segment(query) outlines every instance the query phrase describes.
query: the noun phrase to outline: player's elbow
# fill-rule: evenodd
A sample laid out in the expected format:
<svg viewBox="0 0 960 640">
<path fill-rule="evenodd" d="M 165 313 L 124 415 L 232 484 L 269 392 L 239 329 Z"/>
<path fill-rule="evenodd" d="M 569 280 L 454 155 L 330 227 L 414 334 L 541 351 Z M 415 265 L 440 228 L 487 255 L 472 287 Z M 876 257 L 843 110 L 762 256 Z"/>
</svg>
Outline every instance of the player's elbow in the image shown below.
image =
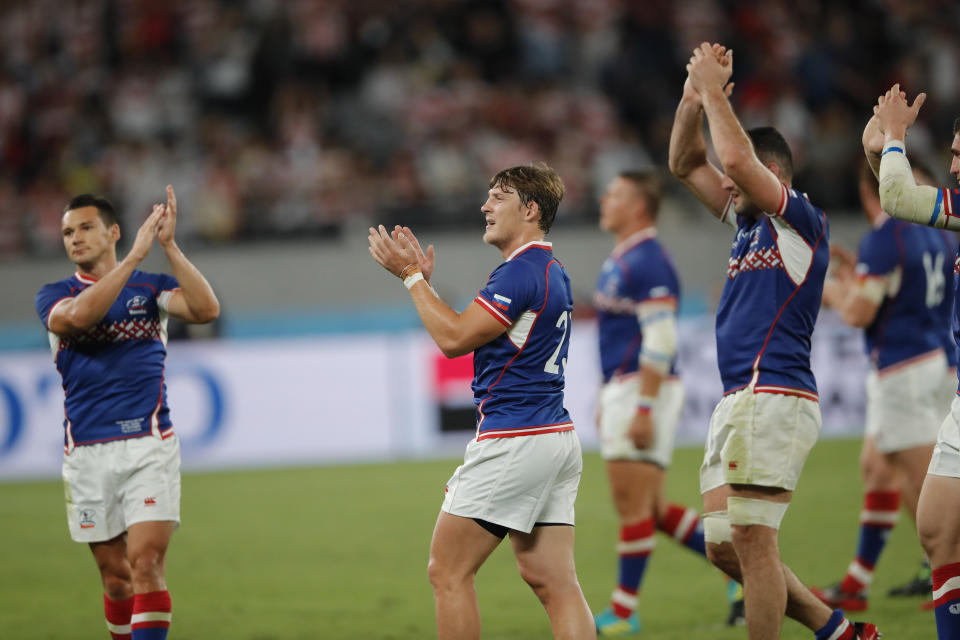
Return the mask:
<svg viewBox="0 0 960 640">
<path fill-rule="evenodd" d="M 671 174 L 685 183 L 693 171 L 695 167 L 700 166 L 706 162 L 706 156 L 697 154 L 685 153 L 671 147 L 668 160 L 668 166 Z"/>
<path fill-rule="evenodd" d="M 454 359 L 469 353 L 473 350 L 464 345 L 452 340 L 447 341 L 438 342 L 438 346 L 445 357 L 449 359 Z"/>
<path fill-rule="evenodd" d="M 689 173 L 689 169 L 682 163 L 680 158 L 671 150 L 668 161 L 668 167 L 672 175 L 681 180 L 683 180 Z"/>
<path fill-rule="evenodd" d="M 212 322 L 218 318 L 220 314 L 220 306 L 218 300 L 214 299 L 203 306 L 194 310 L 194 319 L 196 324 L 206 324 Z"/>
<path fill-rule="evenodd" d="M 75 307 L 56 315 L 56 317 L 51 319 L 50 326 L 55 333 L 62 334 L 66 334 L 85 331 L 93 327 L 101 318 L 92 316 L 74 305 Z"/>
</svg>

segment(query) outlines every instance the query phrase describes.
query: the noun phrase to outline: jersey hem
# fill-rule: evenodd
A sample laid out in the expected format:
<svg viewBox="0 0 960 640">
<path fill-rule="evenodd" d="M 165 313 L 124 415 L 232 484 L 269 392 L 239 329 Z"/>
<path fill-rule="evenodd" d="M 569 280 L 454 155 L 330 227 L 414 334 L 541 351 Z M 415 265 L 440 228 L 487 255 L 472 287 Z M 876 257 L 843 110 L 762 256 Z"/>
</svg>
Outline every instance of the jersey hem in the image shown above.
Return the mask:
<svg viewBox="0 0 960 640">
<path fill-rule="evenodd" d="M 572 422 L 567 422 L 554 425 L 547 425 L 532 427 L 524 427 L 504 429 L 492 429 L 478 433 L 476 440 L 479 441 L 487 439 L 513 437 L 536 435 L 574 430 L 574 426 Z"/>
</svg>

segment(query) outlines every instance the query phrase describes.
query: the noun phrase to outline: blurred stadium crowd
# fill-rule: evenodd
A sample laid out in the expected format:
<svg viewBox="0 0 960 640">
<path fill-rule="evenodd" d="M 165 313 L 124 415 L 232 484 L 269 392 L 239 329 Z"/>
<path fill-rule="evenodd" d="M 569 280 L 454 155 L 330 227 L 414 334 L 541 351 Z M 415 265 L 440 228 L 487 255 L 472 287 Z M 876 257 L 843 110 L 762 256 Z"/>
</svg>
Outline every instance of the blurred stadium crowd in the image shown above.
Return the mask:
<svg viewBox="0 0 960 640">
<path fill-rule="evenodd" d="M 214 243 L 272 237 L 337 236 L 345 222 L 402 219 L 405 223 L 455 228 L 479 224 L 478 208 L 489 176 L 505 166 L 543 158 L 559 170 L 568 188 L 561 225 L 592 219 L 597 192 L 617 169 L 665 163 L 670 127 L 691 49 L 702 40 L 719 41 L 735 49 L 735 104 L 746 125 L 775 124 L 792 144 L 800 172 L 795 183 L 828 211 L 855 208 L 860 129 L 877 95 L 896 80 L 930 95 L 910 148 L 939 169 L 930 135 L 942 142 L 960 108 L 960 4 L 951 1 L 867 0 L 690 0 L 214 0 L 31 0 L 3 2 L 0 6 L 0 243 L 4 257 L 60 253 L 60 210 L 71 194 L 89 190 L 111 195 L 128 217 L 141 217 L 170 181 L 190 208 L 177 234 L 187 241 Z"/>
</svg>

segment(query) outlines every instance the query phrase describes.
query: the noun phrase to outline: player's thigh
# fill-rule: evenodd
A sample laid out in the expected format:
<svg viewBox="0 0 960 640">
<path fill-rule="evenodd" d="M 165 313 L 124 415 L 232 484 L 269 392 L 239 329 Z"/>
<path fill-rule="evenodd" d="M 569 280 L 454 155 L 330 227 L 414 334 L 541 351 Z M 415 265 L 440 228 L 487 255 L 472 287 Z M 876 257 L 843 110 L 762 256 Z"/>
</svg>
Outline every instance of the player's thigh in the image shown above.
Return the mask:
<svg viewBox="0 0 960 640">
<path fill-rule="evenodd" d="M 519 571 L 527 582 L 550 585 L 576 581 L 576 572 L 574 558 L 575 529 L 570 525 L 539 525 L 534 527 L 530 533 L 511 531 L 509 535 Z"/>
<path fill-rule="evenodd" d="M 656 464 L 648 462 L 616 460 L 606 461 L 606 466 L 615 508 L 623 521 L 636 521 L 653 515 L 655 507 L 663 486 L 664 470 Z"/>
<path fill-rule="evenodd" d="M 429 572 L 432 580 L 436 581 L 442 578 L 460 580 L 474 575 L 493 551 L 501 543 L 501 538 L 491 533 L 471 518 L 454 515 L 441 510 L 436 523 L 430 544 L 429 557 Z"/>
<path fill-rule="evenodd" d="M 177 523 L 172 521 L 146 521 L 133 524 L 129 527 L 127 535 L 127 553 L 132 563 L 136 565 L 136 560 L 145 554 L 149 554 L 152 561 L 157 561 L 162 564 L 173 534 L 177 527 Z"/>
<path fill-rule="evenodd" d="M 934 567 L 960 562 L 960 477 L 943 476 L 928 474 L 925 479 L 918 503 L 917 520 L 917 528 L 920 539 Z"/>
<path fill-rule="evenodd" d="M 934 444 L 924 444 L 890 454 L 888 458 L 892 464 L 896 467 L 904 481 L 909 483 L 919 489 L 923 482 L 931 460 Z"/>
<path fill-rule="evenodd" d="M 131 572 L 127 557 L 126 535 L 122 534 L 109 540 L 88 543 L 96 564 L 104 577 L 113 577 L 129 581 Z"/>
<path fill-rule="evenodd" d="M 128 529 L 137 523 L 158 522 L 172 522 L 179 526 L 181 497 L 180 454 L 179 441 L 175 434 L 165 439 L 149 436 L 124 441 L 123 455 L 120 459 L 123 472 L 118 483 L 123 499 L 124 520 Z"/>
</svg>

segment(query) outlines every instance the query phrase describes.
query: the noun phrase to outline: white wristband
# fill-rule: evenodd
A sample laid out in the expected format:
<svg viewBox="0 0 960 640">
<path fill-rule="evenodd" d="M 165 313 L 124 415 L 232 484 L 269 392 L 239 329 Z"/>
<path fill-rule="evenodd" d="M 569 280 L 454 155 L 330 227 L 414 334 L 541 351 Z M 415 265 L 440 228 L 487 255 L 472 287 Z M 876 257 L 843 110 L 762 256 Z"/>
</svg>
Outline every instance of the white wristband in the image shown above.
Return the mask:
<svg viewBox="0 0 960 640">
<path fill-rule="evenodd" d="M 418 271 L 417 272 L 405 278 L 403 281 L 404 286 L 409 290 L 418 282 L 424 280 L 423 274 Z"/>
</svg>

